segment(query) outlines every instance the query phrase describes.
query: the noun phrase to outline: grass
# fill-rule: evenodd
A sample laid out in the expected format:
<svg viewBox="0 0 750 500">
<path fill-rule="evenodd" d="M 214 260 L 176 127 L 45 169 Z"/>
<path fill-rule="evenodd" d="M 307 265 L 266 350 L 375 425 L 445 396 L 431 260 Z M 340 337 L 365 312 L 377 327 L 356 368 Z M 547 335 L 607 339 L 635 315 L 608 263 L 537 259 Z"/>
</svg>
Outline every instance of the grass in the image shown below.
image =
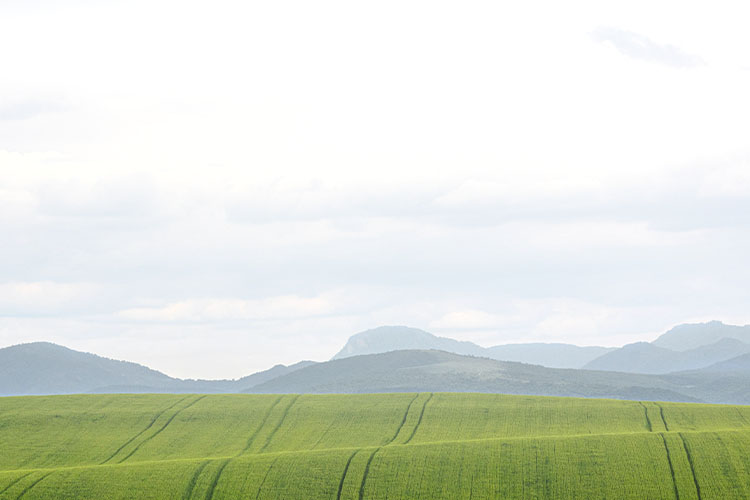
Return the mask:
<svg viewBox="0 0 750 500">
<path fill-rule="evenodd" d="M 750 407 L 497 395 L 490 394 L 408 393 L 367 395 L 93 395 L 0 398 L 0 498 L 145 499 L 401 499 L 464 498 L 475 500 L 495 498 L 514 499 L 630 498 L 637 499 L 750 499 Z"/>
</svg>

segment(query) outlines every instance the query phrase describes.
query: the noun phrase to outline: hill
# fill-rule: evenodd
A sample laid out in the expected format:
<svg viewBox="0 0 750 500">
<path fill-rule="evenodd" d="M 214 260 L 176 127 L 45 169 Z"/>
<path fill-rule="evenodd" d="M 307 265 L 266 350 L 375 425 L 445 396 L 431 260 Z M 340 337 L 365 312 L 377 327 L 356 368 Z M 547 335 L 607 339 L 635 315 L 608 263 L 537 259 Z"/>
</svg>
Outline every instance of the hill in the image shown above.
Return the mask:
<svg viewBox="0 0 750 500">
<path fill-rule="evenodd" d="M 728 373 L 733 365 L 726 365 L 723 370 L 697 370 L 661 375 L 549 368 L 514 362 L 508 362 L 431 350 L 406 350 L 343 358 L 322 363 L 305 361 L 289 366 L 278 365 L 268 370 L 235 380 L 181 380 L 133 363 L 112 360 L 46 343 L 37 343 L 0 349 L 0 395 L 96 393 L 236 393 L 241 391 L 263 393 L 352 393 L 430 391 L 485 392 L 561 396 L 605 397 L 622 399 L 750 403 L 750 373 L 739 366 L 737 373 Z"/>
<path fill-rule="evenodd" d="M 484 357 L 504 361 L 513 361 L 558 368 L 580 368 L 588 362 L 614 349 L 596 346 L 582 347 L 569 344 L 547 343 L 506 344 L 485 348 L 471 342 L 454 340 L 450 338 L 436 336 L 423 330 L 402 326 L 383 326 L 355 334 L 349 338 L 345 345 L 332 359 L 334 360 L 359 355 L 383 353 L 398 350 L 439 350 L 458 354 Z"/>
<path fill-rule="evenodd" d="M 719 321 L 710 321 L 712 322 L 693 324 L 685 324 L 676 326 L 660 336 L 652 342 L 656 346 L 669 349 L 676 351 L 685 351 L 716 343 L 717 341 L 727 338 L 739 340 L 750 345 L 750 325 L 741 326 L 727 325 Z"/>
<path fill-rule="evenodd" d="M 37 342 L 12 346 L 0 349 L 0 396 L 90 393 L 214 393 L 235 392 L 268 381 L 275 377 L 309 366 L 313 362 L 303 361 L 290 366 L 278 365 L 268 370 L 250 375 L 237 380 L 184 380 L 170 377 L 160 372 L 135 363 L 110 359 L 74 350 L 48 342 Z"/>
<path fill-rule="evenodd" d="M 459 355 L 438 351 L 404 351 L 352 357 L 316 364 L 243 391 L 255 393 L 348 393 L 425 391 L 478 392 L 558 396 L 601 397 L 622 399 L 750 403 L 750 394 L 746 396 L 737 392 L 734 386 L 721 387 L 716 376 L 703 372 L 688 379 L 682 374 L 652 375 L 602 371 L 559 369 Z M 738 380 L 750 386 L 750 378 L 742 375 Z"/>
<path fill-rule="evenodd" d="M 750 345 L 732 338 L 723 338 L 715 343 L 684 351 L 676 351 L 657 346 L 651 343 L 641 342 L 627 345 L 601 356 L 585 365 L 584 369 L 615 371 L 635 373 L 662 374 L 679 371 L 700 369 L 750 351 Z"/>
<path fill-rule="evenodd" d="M 170 384 L 173 379 L 162 373 L 131 362 L 113 360 L 95 355 L 76 351 L 55 344 L 43 342 L 16 345 L 0 349 L 0 394 L 49 394 L 86 392 L 102 386 L 130 385 L 135 386 L 161 386 Z"/>
<path fill-rule="evenodd" d="M 750 353 L 747 353 L 709 366 L 700 371 L 703 373 L 729 373 L 737 375 L 741 374 L 750 375 Z"/>
<path fill-rule="evenodd" d="M 46 499 L 73 498 L 84 500 L 139 498 L 167 500 L 210 499 L 328 499 L 347 500 L 397 498 L 545 499 L 604 498 L 631 499 L 749 499 L 750 471 L 746 451 L 750 446 L 750 407 L 477 394 L 405 393 L 370 395 L 86 395 L 2 398 L 0 417 L 0 498 Z"/>
</svg>

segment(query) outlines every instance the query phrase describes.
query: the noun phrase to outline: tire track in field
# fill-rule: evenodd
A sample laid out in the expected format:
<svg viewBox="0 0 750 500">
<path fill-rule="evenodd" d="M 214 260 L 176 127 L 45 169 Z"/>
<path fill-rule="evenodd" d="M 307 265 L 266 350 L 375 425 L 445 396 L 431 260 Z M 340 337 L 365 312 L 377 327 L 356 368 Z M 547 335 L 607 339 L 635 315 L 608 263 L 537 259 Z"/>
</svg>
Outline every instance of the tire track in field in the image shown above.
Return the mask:
<svg viewBox="0 0 750 500">
<path fill-rule="evenodd" d="M 389 444 L 395 441 L 405 424 L 409 413 L 413 404 L 417 399 L 421 393 L 417 393 L 414 398 L 410 401 L 404 414 L 401 422 L 393 437 L 385 444 Z"/>
<path fill-rule="evenodd" d="M 283 396 L 279 396 L 272 404 L 269 408 L 265 413 L 258 426 L 248 440 L 243 450 L 239 452 L 237 456 L 244 454 L 252 445 L 255 439 L 265 424 L 273 410 L 281 400 Z"/>
<path fill-rule="evenodd" d="M 199 477 L 205 468 L 209 463 L 209 461 L 204 461 L 197 467 L 189 482 L 183 495 L 183 500 L 189 500 L 192 496 L 195 486 Z"/>
<path fill-rule="evenodd" d="M 668 462 L 673 484 L 674 492 L 676 500 L 680 500 L 676 477 L 674 468 L 669 448 L 666 441 L 665 435 L 662 433 L 660 433 L 661 438 L 662 438 Z"/>
<path fill-rule="evenodd" d="M 694 465 L 693 458 L 685 439 L 683 434 L 680 432 L 678 435 L 682 442 L 688 461 L 690 467 L 693 480 L 696 490 L 698 500 L 702 500 L 701 492 L 700 488 L 695 471 Z"/>
<path fill-rule="evenodd" d="M 748 421 L 744 415 L 740 410 L 739 408 L 735 407 L 736 412 L 738 413 L 745 426 L 749 425 Z"/>
<path fill-rule="evenodd" d="M 215 489 L 222 474 L 225 468 L 232 459 L 226 459 L 219 467 L 210 485 L 205 497 L 205 500 L 212 500 L 214 493 Z"/>
<path fill-rule="evenodd" d="M 258 453 L 263 452 L 270 443 L 273 437 L 278 430 L 281 426 L 287 416 L 290 409 L 294 404 L 300 396 L 299 394 L 293 398 L 284 410 L 279 421 L 268 436 L 263 446 Z"/>
<path fill-rule="evenodd" d="M 127 441 L 121 446 L 111 455 L 107 459 L 100 463 L 100 465 L 105 464 L 113 458 L 128 445 L 140 436 L 151 428 L 159 417 L 169 410 L 189 397 L 190 396 L 186 396 L 166 408 L 154 416 L 149 424 L 143 429 Z"/>
<path fill-rule="evenodd" d="M 187 405 L 178 410 L 166 421 L 164 425 L 160 428 L 153 434 L 142 441 L 125 457 L 117 463 L 122 463 L 129 458 L 139 450 L 141 446 L 155 438 L 158 435 L 183 411 L 189 408 L 194 405 L 202 399 L 206 397 L 205 395 L 199 397 Z"/>
<path fill-rule="evenodd" d="M 416 433 L 422 421 L 425 410 L 427 405 L 434 395 L 435 394 L 431 392 L 429 396 L 425 401 L 423 405 L 417 422 L 411 434 L 407 440 L 402 444 L 408 444 Z"/>
<path fill-rule="evenodd" d="M 277 456 L 271 463 L 266 471 L 258 488 L 255 498 L 255 500 L 258 500 L 260 496 L 263 487 L 271 471 L 271 470 L 278 460 Z"/>
<path fill-rule="evenodd" d="M 317 447 L 317 446 L 324 438 L 330 430 L 330 429 L 334 427 L 337 423 L 333 418 L 331 422 L 328 426 L 320 435 L 319 437 L 313 445 L 308 449 L 313 450 Z"/>
<path fill-rule="evenodd" d="M 375 456 L 381 449 L 381 447 L 377 447 L 372 453 L 369 457 L 366 463 L 359 491 L 359 497 L 358 495 L 359 500 L 364 500 L 364 491 L 366 482 L 369 472 L 370 466 Z"/>
<path fill-rule="evenodd" d="M 337 493 L 336 500 L 341 500 L 341 497 L 345 480 L 351 463 L 354 457 L 360 450 L 358 449 L 353 452 L 350 456 L 347 461 L 340 480 Z"/>
<path fill-rule="evenodd" d="M 669 427 L 666 421 L 663 408 L 660 404 L 655 402 L 656 406 L 658 406 L 660 414 L 661 419 L 664 425 L 666 431 L 669 431 Z"/>
<path fill-rule="evenodd" d="M 25 474 L 24 474 L 13 480 L 4 488 L 0 491 L 0 495 L 1 495 L 7 491 L 16 484 L 26 477 L 32 474 L 34 472 L 29 472 Z"/>
<path fill-rule="evenodd" d="M 54 472 L 49 472 L 33 482 L 23 490 L 21 492 L 16 498 L 16 500 L 19 500 L 24 496 L 33 488 L 42 481 L 52 474 Z"/>
<path fill-rule="evenodd" d="M 652 424 L 650 418 L 648 414 L 648 410 L 644 403 L 640 401 L 639 400 L 639 404 L 643 407 L 647 424 L 647 428 L 649 432 L 653 432 Z"/>
</svg>

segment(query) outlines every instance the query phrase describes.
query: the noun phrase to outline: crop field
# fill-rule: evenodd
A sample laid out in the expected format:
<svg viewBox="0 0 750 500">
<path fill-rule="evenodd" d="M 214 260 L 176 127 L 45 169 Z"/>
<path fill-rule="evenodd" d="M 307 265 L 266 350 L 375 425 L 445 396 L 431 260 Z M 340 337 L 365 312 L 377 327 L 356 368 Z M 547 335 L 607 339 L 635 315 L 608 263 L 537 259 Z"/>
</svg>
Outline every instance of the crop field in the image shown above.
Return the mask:
<svg viewBox="0 0 750 500">
<path fill-rule="evenodd" d="M 0 398 L 0 498 L 5 499 L 332 499 L 678 499 L 750 499 L 750 407 L 479 394 L 415 393 L 363 395 L 89 395 Z"/>
</svg>

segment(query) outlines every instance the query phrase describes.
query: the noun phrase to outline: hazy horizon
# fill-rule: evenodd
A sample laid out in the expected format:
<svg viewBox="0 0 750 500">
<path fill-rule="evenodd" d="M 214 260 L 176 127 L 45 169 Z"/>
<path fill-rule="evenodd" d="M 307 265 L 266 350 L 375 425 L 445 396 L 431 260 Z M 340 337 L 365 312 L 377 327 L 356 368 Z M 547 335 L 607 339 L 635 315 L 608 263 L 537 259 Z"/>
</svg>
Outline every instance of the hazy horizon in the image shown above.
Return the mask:
<svg viewBox="0 0 750 500">
<path fill-rule="evenodd" d="M 9 1 L 0 7 L 0 64 L 0 346 L 43 340 L 117 359 L 135 361 L 177 377 L 235 378 L 281 363 L 331 358 L 352 334 L 381 325 L 405 325 L 481 345 L 536 342 L 613 346 L 655 338 L 677 324 L 715 320 L 738 325 L 750 324 L 750 142 L 750 37 L 741 1 L 699 6 L 675 2 L 632 2 L 619 6 L 596 2 L 544 2 L 520 5 L 389 2 L 373 4 L 291 2 L 259 4 L 222 0 L 209 4 L 171 1 Z"/>
</svg>

